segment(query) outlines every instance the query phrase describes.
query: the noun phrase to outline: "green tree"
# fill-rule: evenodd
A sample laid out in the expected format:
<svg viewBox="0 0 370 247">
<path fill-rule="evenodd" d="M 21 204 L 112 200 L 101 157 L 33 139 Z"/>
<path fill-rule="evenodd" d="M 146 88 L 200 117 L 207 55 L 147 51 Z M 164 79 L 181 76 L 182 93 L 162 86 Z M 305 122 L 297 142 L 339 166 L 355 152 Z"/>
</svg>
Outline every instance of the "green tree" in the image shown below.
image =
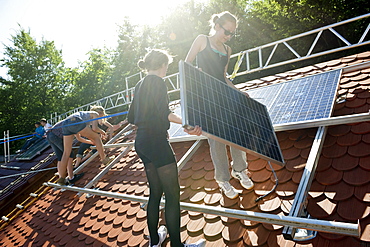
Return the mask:
<svg viewBox="0 0 370 247">
<path fill-rule="evenodd" d="M 30 32 L 21 28 L 18 32 L 11 37 L 12 45 L 5 46 L 4 57 L 1 61 L 2 65 L 8 67 L 8 74 L 10 79 L 2 81 L 1 90 L 1 96 L 3 101 L 0 107 L 2 125 L 1 130 L 10 130 L 11 134 L 22 134 L 28 131 L 31 132 L 35 129 L 33 123 L 43 117 L 48 117 L 50 113 L 61 108 L 60 104 L 65 96 L 65 92 L 66 86 L 61 83 L 61 79 L 64 69 L 64 65 L 60 51 L 55 48 L 54 42 L 45 40 L 38 43 L 31 37 Z"/>
<path fill-rule="evenodd" d="M 130 88 L 134 86 L 140 78 L 140 76 L 132 76 L 139 72 L 137 65 L 138 60 L 144 56 L 148 49 L 155 48 L 161 48 L 161 42 L 155 32 L 155 30 L 145 25 L 144 26 L 134 25 L 126 18 L 123 24 L 119 26 L 118 41 L 117 48 L 114 55 L 112 84 L 116 90 L 116 92 L 126 90 L 126 78 L 131 77 L 128 81 L 128 87 Z"/>
<path fill-rule="evenodd" d="M 66 77 L 68 78 L 71 86 L 71 91 L 68 97 L 69 101 L 72 103 L 71 107 L 74 108 L 78 106 L 86 104 L 109 95 L 115 92 L 115 89 L 111 87 L 112 65 L 112 52 L 107 49 L 93 49 L 87 54 L 89 55 L 88 60 L 84 61 L 77 70 L 71 69 Z"/>
</svg>

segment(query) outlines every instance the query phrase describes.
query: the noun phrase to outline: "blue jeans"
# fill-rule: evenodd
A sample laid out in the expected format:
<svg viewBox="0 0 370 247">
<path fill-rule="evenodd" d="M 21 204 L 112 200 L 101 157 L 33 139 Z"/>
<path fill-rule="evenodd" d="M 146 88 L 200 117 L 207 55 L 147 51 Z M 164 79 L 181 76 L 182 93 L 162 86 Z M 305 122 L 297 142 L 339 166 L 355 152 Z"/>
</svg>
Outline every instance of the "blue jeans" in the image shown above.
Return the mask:
<svg viewBox="0 0 370 247">
<path fill-rule="evenodd" d="M 57 160 L 60 161 L 61 161 L 63 155 L 64 149 L 63 143 L 63 139 L 59 137 L 52 132 L 49 132 L 47 135 L 47 140 L 51 146 L 57 157 Z M 69 157 L 74 158 L 73 153 L 72 151 Z"/>
<path fill-rule="evenodd" d="M 24 151 L 33 144 L 34 144 L 42 140 L 42 138 L 39 138 L 35 136 L 36 137 L 33 137 L 27 140 L 22 147 L 21 150 Z"/>
</svg>

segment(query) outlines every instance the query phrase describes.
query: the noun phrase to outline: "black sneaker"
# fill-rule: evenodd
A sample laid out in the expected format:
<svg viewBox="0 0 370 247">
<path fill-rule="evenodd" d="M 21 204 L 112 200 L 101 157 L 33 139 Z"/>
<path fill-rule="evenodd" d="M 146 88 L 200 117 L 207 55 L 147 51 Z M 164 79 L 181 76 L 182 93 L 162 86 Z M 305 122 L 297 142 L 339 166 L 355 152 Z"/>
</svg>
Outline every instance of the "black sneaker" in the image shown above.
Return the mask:
<svg viewBox="0 0 370 247">
<path fill-rule="evenodd" d="M 84 173 L 79 173 L 81 174 L 75 174 L 73 178 L 74 179 L 68 179 L 69 186 L 70 185 L 72 185 L 77 181 L 84 176 Z"/>
</svg>

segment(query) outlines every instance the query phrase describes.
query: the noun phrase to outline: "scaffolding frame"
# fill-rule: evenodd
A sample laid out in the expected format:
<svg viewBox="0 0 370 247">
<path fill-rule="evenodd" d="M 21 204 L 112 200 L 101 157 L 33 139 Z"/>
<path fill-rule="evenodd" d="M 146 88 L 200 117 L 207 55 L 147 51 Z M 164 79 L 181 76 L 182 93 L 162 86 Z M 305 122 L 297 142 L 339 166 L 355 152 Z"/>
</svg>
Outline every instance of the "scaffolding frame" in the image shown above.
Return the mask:
<svg viewBox="0 0 370 247">
<path fill-rule="evenodd" d="M 370 17 L 370 13 L 320 28 L 284 39 L 247 50 L 236 53 L 230 56 L 230 59 L 235 59 L 240 58 L 237 62 L 239 68 L 244 58 L 247 65 L 245 70 L 235 74 L 236 77 L 247 74 L 266 69 L 301 61 L 311 58 L 331 54 L 336 52 L 370 44 L 370 40 L 365 40 L 366 37 L 370 29 L 370 22 L 360 38 L 356 44 L 352 44 L 345 39 L 344 37 L 334 30 L 335 27 L 339 27 L 352 22 L 365 19 Z M 142 71 L 125 78 L 126 88 L 125 90 L 119 92 L 84 105 L 59 115 L 55 113 L 51 115 L 50 123 L 55 123 L 76 112 L 85 110 L 89 110 L 91 105 L 101 105 L 107 110 L 111 110 L 122 106 L 126 106 L 130 104 L 133 98 L 134 91 L 134 87 L 129 88 L 130 81 L 137 81 L 143 78 Z M 328 49 L 321 52 L 313 54 L 313 50 L 319 39 L 324 31 L 328 31 L 332 33 L 345 44 L 344 46 L 336 49 Z M 287 43 L 293 40 L 293 42 L 303 37 L 306 37 L 313 34 L 317 34 L 315 40 L 311 43 L 309 51 L 306 55 L 301 55 Z M 270 63 L 272 58 L 278 48 L 278 44 L 288 48 L 296 58 L 286 60 L 282 62 Z M 168 94 L 177 92 L 180 90 L 179 73 L 174 73 L 163 78 L 165 81 L 169 89 Z M 259 67 L 254 69 L 251 68 L 250 55 L 254 52 L 258 52 Z M 264 62 L 262 55 L 263 50 L 271 49 L 272 46 L 273 48 L 269 55 L 267 60 Z"/>
<path fill-rule="evenodd" d="M 335 28 L 343 26 L 349 23 L 370 17 L 370 13 L 363 15 L 323 27 L 319 28 L 303 33 L 287 38 L 254 48 L 243 51 L 233 55 L 229 58 L 238 58 L 238 66 L 239 68 L 245 58 L 246 67 L 245 70 L 234 74 L 237 76 L 245 75 L 251 73 L 292 63 L 337 52 L 355 48 L 364 45 L 370 44 L 370 40 L 365 41 L 365 38 L 369 32 L 370 28 L 370 22 L 366 27 L 357 43 L 352 44 L 334 29 Z M 324 31 L 328 31 L 334 35 L 343 44 L 338 48 L 331 49 L 329 48 L 321 52 L 313 53 L 314 48 L 315 48 Z M 288 44 L 288 42 L 293 41 L 310 36 L 311 35 L 316 35 L 315 39 L 313 40 L 307 48 L 308 52 L 304 55 L 300 55 L 298 51 Z M 290 51 L 294 58 L 271 63 L 272 59 L 276 53 L 279 45 Z M 251 54 L 257 53 L 258 61 L 258 68 L 252 68 L 251 63 Z M 264 59 L 263 54 L 264 51 L 268 53 L 268 57 Z"/>
</svg>

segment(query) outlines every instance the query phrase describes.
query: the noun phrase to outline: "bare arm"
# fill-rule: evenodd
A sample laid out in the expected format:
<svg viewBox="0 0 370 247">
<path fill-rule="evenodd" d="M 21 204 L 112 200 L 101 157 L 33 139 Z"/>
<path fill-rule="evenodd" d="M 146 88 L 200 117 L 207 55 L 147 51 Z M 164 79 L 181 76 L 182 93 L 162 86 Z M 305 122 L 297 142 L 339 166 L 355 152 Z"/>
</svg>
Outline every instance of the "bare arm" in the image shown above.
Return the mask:
<svg viewBox="0 0 370 247">
<path fill-rule="evenodd" d="M 193 42 L 193 43 L 185 59 L 185 62 L 192 63 L 195 59 L 197 54 L 205 48 L 206 42 L 206 36 L 204 35 L 199 35 Z"/>
<path fill-rule="evenodd" d="M 194 135 L 198 135 L 198 136 L 202 134 L 202 131 L 201 127 L 197 126 L 194 126 L 196 127 L 189 129 L 185 129 L 184 127 L 184 131 L 189 134 Z M 182 124 L 182 120 L 180 116 L 171 112 L 168 116 L 169 121 L 172 122 L 180 124 Z"/>
<path fill-rule="evenodd" d="M 82 138 L 80 134 L 75 134 L 76 139 L 81 142 L 89 144 L 95 145 L 92 141 L 84 138 Z"/>
<path fill-rule="evenodd" d="M 168 120 L 171 122 L 179 124 L 182 124 L 182 120 L 181 117 L 176 114 L 171 112 L 168 116 Z"/>
</svg>

